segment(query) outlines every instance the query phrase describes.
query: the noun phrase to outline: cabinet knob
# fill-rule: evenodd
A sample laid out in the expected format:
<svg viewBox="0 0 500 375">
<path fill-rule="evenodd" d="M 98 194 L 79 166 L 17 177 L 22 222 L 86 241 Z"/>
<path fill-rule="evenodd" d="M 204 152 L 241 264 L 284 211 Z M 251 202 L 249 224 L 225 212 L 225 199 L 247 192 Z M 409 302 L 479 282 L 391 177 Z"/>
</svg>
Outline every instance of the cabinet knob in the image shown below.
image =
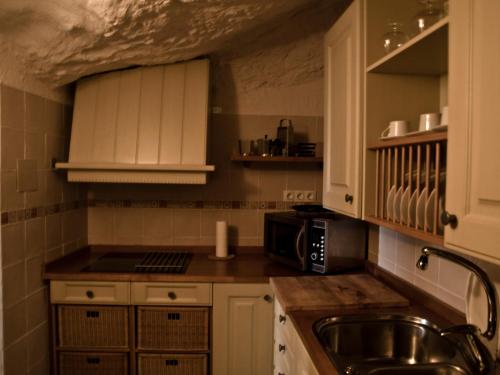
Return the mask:
<svg viewBox="0 0 500 375">
<path fill-rule="evenodd" d="M 353 196 L 349 194 L 345 194 L 345 201 L 346 203 L 353 204 Z"/>
<path fill-rule="evenodd" d="M 86 291 L 86 295 L 89 299 L 93 299 L 94 297 L 95 296 L 93 291 L 89 290 Z"/>
<path fill-rule="evenodd" d="M 267 302 L 269 303 L 273 301 L 273 299 L 270 295 L 266 294 L 267 295 L 264 295 L 263 299 Z"/>
<path fill-rule="evenodd" d="M 168 298 L 172 300 L 175 300 L 177 297 L 175 292 L 168 292 Z"/>
<path fill-rule="evenodd" d="M 278 372 L 278 375 L 286 375 L 284 373 Z"/>
<path fill-rule="evenodd" d="M 278 347 L 279 352 L 285 352 L 286 348 L 286 346 L 281 344 L 279 344 Z"/>
<path fill-rule="evenodd" d="M 457 227 L 458 223 L 458 219 L 456 215 L 452 214 L 451 215 L 448 211 L 444 211 L 441 215 L 441 220 L 444 226 L 445 225 L 450 225 L 451 228 L 454 229 Z"/>
<path fill-rule="evenodd" d="M 286 316 L 280 314 L 279 317 L 279 323 L 280 323 L 284 324 L 286 321 Z"/>
</svg>

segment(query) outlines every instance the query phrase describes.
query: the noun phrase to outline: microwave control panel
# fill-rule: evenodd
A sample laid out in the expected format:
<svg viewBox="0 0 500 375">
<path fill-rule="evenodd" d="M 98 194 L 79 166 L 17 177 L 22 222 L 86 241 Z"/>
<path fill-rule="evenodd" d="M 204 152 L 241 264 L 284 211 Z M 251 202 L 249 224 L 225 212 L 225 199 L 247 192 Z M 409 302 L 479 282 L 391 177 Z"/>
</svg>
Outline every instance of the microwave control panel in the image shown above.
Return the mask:
<svg viewBox="0 0 500 375">
<path fill-rule="evenodd" d="M 327 225 L 326 221 L 318 220 L 314 220 L 311 229 L 310 233 L 311 237 L 310 244 L 309 259 L 311 266 L 311 270 L 314 271 L 323 273 L 326 271 L 325 262 L 325 255 L 326 225 Z"/>
</svg>

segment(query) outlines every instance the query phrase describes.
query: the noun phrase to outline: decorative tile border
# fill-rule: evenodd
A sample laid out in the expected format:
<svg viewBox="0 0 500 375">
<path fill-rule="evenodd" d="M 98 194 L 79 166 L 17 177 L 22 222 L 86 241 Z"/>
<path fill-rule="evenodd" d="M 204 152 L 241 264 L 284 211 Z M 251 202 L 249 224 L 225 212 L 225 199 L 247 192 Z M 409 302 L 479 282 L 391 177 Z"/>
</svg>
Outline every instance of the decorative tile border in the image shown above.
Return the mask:
<svg viewBox="0 0 500 375">
<path fill-rule="evenodd" d="M 275 201 L 180 201 L 158 200 L 88 200 L 88 207 L 121 208 L 181 208 L 204 209 L 289 209 L 294 205 L 299 203 L 295 202 Z M 318 202 L 310 202 L 306 204 L 318 204 Z"/>
<path fill-rule="evenodd" d="M 5 225 L 28 220 L 40 217 L 44 217 L 49 215 L 87 207 L 87 201 L 73 201 L 69 202 L 51 205 L 23 209 L 19 210 L 4 212 L 1 213 L 1 225 Z"/>
</svg>

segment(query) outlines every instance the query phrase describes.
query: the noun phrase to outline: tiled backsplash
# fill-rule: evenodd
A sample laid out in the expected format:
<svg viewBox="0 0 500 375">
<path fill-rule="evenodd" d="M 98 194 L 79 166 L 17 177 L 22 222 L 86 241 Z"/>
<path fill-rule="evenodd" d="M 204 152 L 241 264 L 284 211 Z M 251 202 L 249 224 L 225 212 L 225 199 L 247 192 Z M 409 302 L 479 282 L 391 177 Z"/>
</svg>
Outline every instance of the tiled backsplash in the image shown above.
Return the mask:
<svg viewBox="0 0 500 375">
<path fill-rule="evenodd" d="M 82 186 L 67 183 L 64 174 L 54 172 L 51 168 L 51 158 L 65 159 L 71 121 L 71 107 L 26 92 L 2 85 L 0 102 L 1 122 L 1 201 L 2 223 L 1 230 L 2 292 L 4 374 L 48 374 L 48 290 L 42 279 L 42 270 L 45 263 L 72 251 L 85 244 L 87 239 L 86 192 Z M 17 174 L 18 160 L 31 160 L 30 164 L 36 164 L 36 169 L 29 172 L 28 178 L 33 178 L 35 187 L 32 191 L 20 192 Z"/>
<path fill-rule="evenodd" d="M 313 190 L 317 192 L 317 200 L 321 202 L 322 182 L 322 166 L 318 164 L 294 164 L 290 163 L 245 165 L 229 161 L 231 155 L 237 151 L 238 139 L 258 139 L 267 134 L 270 138 L 276 138 L 276 129 L 282 117 L 291 118 L 298 140 L 322 142 L 322 118 L 310 116 L 267 116 L 218 114 L 213 116 L 209 129 L 208 161 L 216 166 L 215 172 L 210 174 L 207 185 L 90 185 L 89 190 L 89 244 L 144 244 L 167 245 L 215 245 L 214 229 L 216 220 L 227 220 L 230 227 L 229 232 L 230 245 L 262 246 L 263 234 L 263 216 L 265 211 L 289 209 L 291 203 L 283 201 L 283 190 Z"/>
</svg>

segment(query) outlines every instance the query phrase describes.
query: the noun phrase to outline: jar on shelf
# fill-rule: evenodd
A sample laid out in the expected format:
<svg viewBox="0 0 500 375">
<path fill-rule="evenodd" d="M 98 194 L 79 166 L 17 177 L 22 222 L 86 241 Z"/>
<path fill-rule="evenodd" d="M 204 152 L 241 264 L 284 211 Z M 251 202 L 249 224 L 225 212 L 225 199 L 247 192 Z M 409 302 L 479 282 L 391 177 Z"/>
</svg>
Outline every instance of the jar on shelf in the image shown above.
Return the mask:
<svg viewBox="0 0 500 375">
<path fill-rule="evenodd" d="M 383 36 L 383 44 L 386 54 L 402 46 L 408 39 L 408 37 L 406 33 L 402 31 L 402 24 L 398 22 L 392 22 L 388 23 L 388 30 Z"/>
<path fill-rule="evenodd" d="M 422 8 L 414 17 L 414 26 L 416 30 L 416 33 L 420 33 L 431 26 L 438 21 L 444 16 L 443 1 L 441 0 L 418 0 Z"/>
</svg>

